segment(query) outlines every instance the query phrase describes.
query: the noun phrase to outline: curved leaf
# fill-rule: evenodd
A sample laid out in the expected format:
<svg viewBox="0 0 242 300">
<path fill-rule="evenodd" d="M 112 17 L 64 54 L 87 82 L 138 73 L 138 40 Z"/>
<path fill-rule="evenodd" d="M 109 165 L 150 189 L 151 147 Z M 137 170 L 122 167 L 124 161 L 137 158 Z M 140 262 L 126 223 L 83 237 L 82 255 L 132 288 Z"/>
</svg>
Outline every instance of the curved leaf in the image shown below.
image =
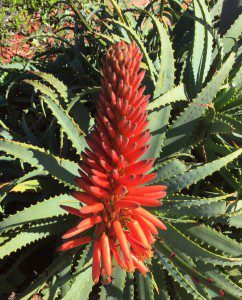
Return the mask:
<svg viewBox="0 0 242 300">
<path fill-rule="evenodd" d="M 80 202 L 77 202 L 71 195 L 67 194 L 56 196 L 43 201 L 24 209 L 24 210 L 20 211 L 13 215 L 11 215 L 0 222 L 0 233 L 7 232 L 5 231 L 11 230 L 17 227 L 21 227 L 25 224 L 27 224 L 50 218 L 55 217 L 66 214 L 66 211 L 59 206 L 64 203 L 65 205 L 69 203 L 73 206 L 79 207 Z"/>
<path fill-rule="evenodd" d="M 63 130 L 67 135 L 68 139 L 70 139 L 73 145 L 76 149 L 78 154 L 80 154 L 82 150 L 86 147 L 86 141 L 85 143 L 84 133 L 78 126 L 75 122 L 73 118 L 71 118 L 69 114 L 60 106 L 58 102 L 55 94 L 54 91 L 49 88 L 38 81 L 32 80 L 26 80 L 24 81 L 28 83 L 37 89 L 41 92 L 48 96 L 49 97 L 44 97 L 42 98 L 46 103 L 51 110 L 54 116 L 56 117 L 57 121 L 60 125 Z"/>
<path fill-rule="evenodd" d="M 212 174 L 228 164 L 241 155 L 242 151 L 242 149 L 240 149 L 228 155 L 218 159 L 199 167 L 195 168 L 183 173 L 172 177 L 165 180 L 168 184 L 168 194 L 174 193 L 179 191 L 190 186 Z"/>
<path fill-rule="evenodd" d="M 36 167 L 40 170 L 46 171 L 52 176 L 57 179 L 61 182 L 73 188 L 76 188 L 76 183 L 74 178 L 78 175 L 78 164 L 75 163 L 68 160 L 59 158 L 52 155 L 45 151 L 44 149 L 23 143 L 8 140 L 4 140 L 0 139 L 0 151 L 3 151 L 15 157 L 20 159 L 24 162 L 29 164 L 32 166 Z"/>
</svg>

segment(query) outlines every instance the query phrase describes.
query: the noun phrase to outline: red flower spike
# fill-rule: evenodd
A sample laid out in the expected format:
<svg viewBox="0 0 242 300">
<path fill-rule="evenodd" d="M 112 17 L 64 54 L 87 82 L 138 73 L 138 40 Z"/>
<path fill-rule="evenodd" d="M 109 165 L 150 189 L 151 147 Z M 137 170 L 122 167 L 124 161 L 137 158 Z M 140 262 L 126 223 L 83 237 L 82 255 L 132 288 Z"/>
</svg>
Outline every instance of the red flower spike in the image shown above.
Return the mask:
<svg viewBox="0 0 242 300">
<path fill-rule="evenodd" d="M 64 206 L 63 209 L 84 219 L 79 224 L 64 234 L 63 238 L 70 238 L 88 229 L 92 230 L 94 243 L 92 272 L 94 283 L 98 282 L 101 275 L 101 282 L 106 284 L 111 282 L 112 274 L 112 260 L 116 261 L 122 269 L 132 272 L 137 268 L 144 276 L 149 270 L 143 262 L 153 256 L 152 247 L 158 233 L 157 228 L 166 230 L 165 225 L 152 214 L 140 206 L 159 206 L 163 203 L 159 200 L 166 195 L 166 186 L 158 185 L 146 185 L 156 177 L 155 173 L 146 174 L 151 170 L 154 163 L 154 158 L 140 160 L 141 156 L 148 151 L 151 134 L 148 129 L 147 110 L 149 95 L 144 95 L 145 87 L 138 87 L 145 75 L 145 70 L 140 71 L 142 55 L 135 43 L 128 45 L 123 41 L 112 46 L 108 51 L 103 63 L 102 72 L 103 76 L 99 103 L 95 120 L 96 124 L 87 139 L 88 149 L 81 153 L 82 159 L 79 172 L 80 176 L 75 179 L 82 192 L 73 192 L 73 196 L 79 201 L 87 204 L 79 210 Z M 68 242 L 57 249 L 61 251 L 77 244 L 77 239 L 72 242 Z"/>
</svg>

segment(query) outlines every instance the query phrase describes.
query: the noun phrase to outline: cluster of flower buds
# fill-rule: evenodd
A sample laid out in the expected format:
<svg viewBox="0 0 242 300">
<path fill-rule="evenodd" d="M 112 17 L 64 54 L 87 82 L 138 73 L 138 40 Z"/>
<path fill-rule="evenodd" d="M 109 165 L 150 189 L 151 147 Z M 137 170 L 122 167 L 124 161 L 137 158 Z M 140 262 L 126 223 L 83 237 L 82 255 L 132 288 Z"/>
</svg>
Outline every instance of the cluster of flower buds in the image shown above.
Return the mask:
<svg viewBox="0 0 242 300">
<path fill-rule="evenodd" d="M 151 136 L 148 129 L 147 110 L 149 96 L 143 94 L 146 87 L 139 87 L 145 75 L 144 71 L 139 72 L 142 56 L 139 49 L 134 42 L 129 45 L 120 41 L 109 49 L 103 62 L 102 75 L 102 84 L 99 103 L 96 116 L 96 125 L 87 140 L 89 147 L 82 154 L 82 160 L 80 164 L 80 176 L 76 180 L 83 192 L 74 192 L 73 196 L 86 205 L 80 209 L 76 209 L 66 206 L 61 206 L 67 211 L 83 219 L 79 224 L 64 234 L 63 239 L 69 239 L 81 234 L 85 231 L 94 228 L 88 232 L 94 232 L 87 236 L 78 237 L 61 245 L 57 250 L 61 251 L 89 243 L 94 242 L 92 273 L 94 282 L 98 282 L 101 275 L 103 284 L 111 282 L 113 264 L 118 263 L 121 268 L 131 272 L 137 269 L 144 275 L 149 271 L 144 261 L 152 257 L 152 246 L 158 233 L 157 228 L 165 230 L 165 225 L 151 213 L 142 207 L 155 207 L 161 205 L 160 199 L 166 195 L 166 186 L 158 185 L 146 185 L 156 177 L 156 173 L 148 173 L 152 167 L 154 162 L 153 158 L 142 160 L 142 156 L 146 153 L 149 147 L 148 143 Z"/>
</svg>

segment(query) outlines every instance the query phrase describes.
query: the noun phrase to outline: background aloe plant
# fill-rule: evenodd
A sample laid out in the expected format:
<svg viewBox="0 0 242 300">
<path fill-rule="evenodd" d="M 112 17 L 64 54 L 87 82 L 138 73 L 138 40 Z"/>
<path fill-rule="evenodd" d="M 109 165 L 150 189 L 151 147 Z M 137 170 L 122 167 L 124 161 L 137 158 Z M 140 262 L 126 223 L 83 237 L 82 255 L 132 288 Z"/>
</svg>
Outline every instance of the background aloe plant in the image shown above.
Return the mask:
<svg viewBox="0 0 242 300">
<path fill-rule="evenodd" d="M 127 7 L 125 1 L 85 2 L 78 10 L 72 1 L 66 2 L 70 11 L 74 9 L 74 42 L 65 40 L 56 61 L 47 63 L 39 57 L 25 64 L 1 65 L 4 82 L 2 89 L 0 147 L 1 182 L 0 265 L 1 272 L 0 283 L 2 295 L 17 291 L 20 299 L 28 299 L 37 294 L 46 299 L 176 299 L 217 299 L 222 296 L 226 299 L 238 299 L 242 296 L 240 267 L 242 262 L 241 231 L 242 218 L 241 213 L 241 132 L 242 127 L 241 108 L 241 57 L 239 37 L 241 33 L 241 15 L 222 37 L 218 34 L 223 1 L 195 0 L 184 14 L 179 1 L 170 1 L 164 9 L 171 13 L 173 24 L 170 28 L 160 20 L 165 5 L 163 1 L 148 4 L 145 9 Z M 145 83 L 152 100 L 149 105 L 149 127 L 152 134 L 151 147 L 145 156 L 156 158 L 155 170 L 159 174 L 153 183 L 168 184 L 168 194 L 162 207 L 152 212 L 163 219 L 169 230 L 161 232 L 154 249 L 155 257 L 149 262 L 151 271 L 145 278 L 139 273 L 129 274 L 116 267 L 112 284 L 102 286 L 93 284 L 91 276 L 92 248 L 88 246 L 62 254 L 55 252 L 56 247 L 61 244 L 61 235 L 74 225 L 75 219 L 60 208 L 61 204 L 79 205 L 69 192 L 78 189 L 74 179 L 77 174 L 80 153 L 86 145 L 84 137 L 93 126 L 93 118 L 100 88 L 100 68 L 102 55 L 111 44 L 121 40 L 128 42 L 135 41 L 143 54 L 143 67 L 146 71 Z"/>
</svg>

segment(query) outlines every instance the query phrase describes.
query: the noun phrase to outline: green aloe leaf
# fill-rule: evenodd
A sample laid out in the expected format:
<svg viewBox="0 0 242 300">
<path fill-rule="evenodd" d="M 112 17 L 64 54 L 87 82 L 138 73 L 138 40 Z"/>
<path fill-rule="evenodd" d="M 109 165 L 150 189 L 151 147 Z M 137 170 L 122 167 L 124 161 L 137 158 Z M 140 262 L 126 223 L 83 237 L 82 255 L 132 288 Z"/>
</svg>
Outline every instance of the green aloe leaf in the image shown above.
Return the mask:
<svg viewBox="0 0 242 300">
<path fill-rule="evenodd" d="M 239 243 L 216 230 L 211 228 L 211 227 L 200 224 L 181 224 L 177 225 L 177 227 L 180 231 L 181 230 L 187 235 L 199 240 L 201 242 L 205 243 L 209 246 L 211 246 L 218 250 L 222 251 L 230 256 L 240 256 L 242 252 L 242 245 Z"/>
<path fill-rule="evenodd" d="M 188 100 L 187 97 L 185 90 L 185 88 L 183 84 L 180 84 L 180 85 L 170 90 L 161 96 L 155 99 L 148 105 L 148 110 L 151 111 L 155 109 L 159 108 L 163 106 L 169 105 L 173 103 L 181 100 L 186 101 Z"/>
<path fill-rule="evenodd" d="M 43 149 L 27 144 L 8 140 L 4 140 L 0 139 L 0 151 L 3 151 L 10 155 L 12 155 L 16 158 L 18 158 L 25 163 L 27 163 L 34 167 L 36 167 L 40 170 L 46 171 L 52 176 L 61 182 L 73 188 L 76 188 L 75 176 L 79 175 L 78 174 L 78 164 L 75 163 L 68 160 L 59 158 L 52 155 L 47 152 Z"/>
<path fill-rule="evenodd" d="M 167 31 L 166 31 L 164 27 L 157 17 L 153 14 L 143 10 L 141 11 L 149 15 L 152 19 L 156 28 L 157 28 L 159 38 L 160 42 L 160 50 L 159 57 L 160 65 L 158 77 L 155 86 L 154 97 L 156 98 L 165 93 L 173 88 L 175 76 L 174 75 L 175 71 L 174 64 L 174 59 L 172 45 L 170 38 Z"/>
<path fill-rule="evenodd" d="M 89 299 L 89 295 L 91 291 L 94 284 L 92 278 L 92 271 L 91 262 L 87 262 L 83 267 L 78 273 L 78 275 L 76 275 L 75 280 L 67 294 L 63 297 L 63 300 L 73 300 L 80 299 L 87 300 Z"/>
<path fill-rule="evenodd" d="M 211 80 L 198 95 L 178 117 L 169 128 L 167 133 L 165 142 L 162 151 L 163 156 L 169 155 L 177 152 L 184 148 L 188 148 L 191 147 L 191 144 L 194 139 L 194 135 L 197 136 L 196 127 L 201 119 L 203 115 L 206 111 L 224 82 L 233 66 L 235 59 L 235 54 L 233 51 L 228 58 L 219 71 L 215 74 Z"/>
<path fill-rule="evenodd" d="M 195 26 L 194 41 L 192 53 L 192 67 L 195 85 L 195 90 L 199 91 L 208 73 L 210 67 L 212 52 L 212 44 L 213 40 L 212 36 L 207 27 L 199 22 L 195 21 Z M 194 12 L 196 17 L 203 20 L 207 24 L 211 26 L 211 17 L 204 0 L 193 1 L 194 8 Z"/>
<path fill-rule="evenodd" d="M 208 287 L 210 291 L 214 291 L 213 296 L 215 297 L 219 296 L 221 288 L 221 284 L 217 284 L 217 280 L 213 280 L 213 276 L 211 274 L 205 273 L 201 266 L 206 266 L 206 270 L 215 270 L 217 269 L 209 264 L 205 264 L 199 261 L 195 264 L 186 256 L 182 254 L 176 255 L 171 247 L 164 243 L 158 242 L 160 243 L 156 243 L 156 251 L 158 255 L 161 260 L 165 256 L 166 260 L 176 267 L 179 271 L 183 273 L 185 278 L 190 278 L 196 279 L 199 283 L 204 285 Z M 232 300 L 236 300 L 235 293 L 230 288 L 226 290 L 226 297 Z M 192 287 L 196 288 L 193 282 Z M 187 292 L 190 290 L 185 288 Z M 190 285 L 192 280 L 189 280 Z M 196 287 L 199 289 L 199 286 Z M 174 276 L 173 277 L 175 280 Z"/>
<path fill-rule="evenodd" d="M 235 40 L 239 40 L 237 39 L 241 36 L 242 30 L 241 26 L 242 22 L 242 16 L 240 13 L 238 17 L 223 37 L 222 42 L 223 40 L 224 50 L 224 55 L 225 55 L 230 52 L 233 47 L 235 44 Z"/>
<path fill-rule="evenodd" d="M 5 186 L 0 189 L 0 202 L 2 202 L 4 198 L 8 195 L 8 193 L 18 185 L 25 182 L 31 178 L 38 176 L 43 176 L 49 173 L 46 172 L 48 171 L 37 170 L 39 169 L 35 170 L 34 170 L 28 173 L 27 173 L 21 177 L 16 179 L 12 181 L 7 185 Z"/>
<path fill-rule="evenodd" d="M 168 208 L 165 201 L 163 208 L 164 210 L 165 208 L 165 215 L 170 215 L 182 218 L 187 218 L 187 217 L 196 219 L 197 218 L 209 218 L 213 217 L 217 219 L 223 216 L 226 217 L 226 207 L 227 203 L 224 201 L 221 201 L 213 203 L 200 205 L 196 205 L 189 207 L 185 205 L 180 207 L 175 205 L 173 207 L 170 202 Z"/>
<path fill-rule="evenodd" d="M 157 300 L 162 299 L 166 300 L 170 300 L 168 289 L 165 279 L 165 275 L 158 262 L 156 258 L 154 257 L 152 260 L 152 274 L 154 278 L 157 288 L 154 289 L 154 299 Z"/>
<path fill-rule="evenodd" d="M 229 299 L 239 299 L 242 293 L 242 288 L 237 285 L 232 281 L 231 281 L 229 277 L 224 274 L 220 269 L 213 267 L 211 270 L 211 267 L 201 262 L 198 262 L 196 266 L 199 271 L 203 274 L 209 278 L 224 292 L 226 296 L 225 297 Z M 209 287 L 209 284 L 206 285 Z"/>
<path fill-rule="evenodd" d="M 155 165 L 154 170 L 157 174 L 156 178 L 152 181 L 154 183 L 159 182 L 163 180 L 169 179 L 171 177 L 175 176 L 179 174 L 182 174 L 187 171 L 187 166 L 181 161 L 177 159 L 172 159 L 165 162 Z"/>
<path fill-rule="evenodd" d="M 141 273 L 137 271 L 135 274 L 136 281 L 139 298 L 141 300 L 153 300 L 154 298 L 154 290 L 153 281 L 152 277 L 150 273 L 147 273 L 146 277 L 144 277 Z"/>
<path fill-rule="evenodd" d="M 157 158 L 158 158 L 165 138 L 165 134 L 168 124 L 171 110 L 170 106 L 159 109 L 158 111 L 154 111 L 149 114 L 148 118 L 149 122 L 148 129 L 149 129 L 152 136 L 149 142 L 150 147 L 146 153 L 142 156 L 142 159 L 147 159 L 152 157 Z"/>
<path fill-rule="evenodd" d="M 133 273 L 127 273 L 125 284 L 124 290 L 123 293 L 123 299 L 132 300 L 134 299 L 135 290 L 134 281 L 134 277 Z"/>
<path fill-rule="evenodd" d="M 230 198 L 235 195 L 234 194 L 234 193 L 230 194 L 226 194 L 221 196 L 215 197 L 204 198 L 198 197 L 193 197 L 189 198 L 189 196 L 177 194 L 177 195 L 168 196 L 167 199 L 163 199 L 164 204 L 167 205 L 168 209 L 170 207 L 177 209 L 182 209 L 180 208 L 184 207 L 188 209 L 193 206 L 209 205 L 214 203 L 223 201 L 228 198 Z"/>
<path fill-rule="evenodd" d="M 56 258 L 54 260 L 50 266 L 46 269 L 44 273 L 38 276 L 33 282 L 21 295 L 21 299 L 24 300 L 29 300 L 33 295 L 37 294 L 46 283 L 56 272 L 64 267 L 69 265 L 72 259 L 72 255 L 68 253 L 62 253 Z"/>
<path fill-rule="evenodd" d="M 58 92 L 65 102 L 68 102 L 68 90 L 66 86 L 63 82 L 58 79 L 52 74 L 44 72 L 32 72 L 34 71 L 30 72 L 33 73 L 38 76 L 45 80 L 46 81 L 55 88 L 56 91 Z"/>
<path fill-rule="evenodd" d="M 78 154 L 80 154 L 82 150 L 86 147 L 86 141 L 85 143 L 84 133 L 75 122 L 73 118 L 61 107 L 57 100 L 57 99 L 56 95 L 54 91 L 38 81 L 30 80 L 26 80 L 24 81 L 30 84 L 41 92 L 45 94 L 47 97 L 42 98 L 46 103 L 51 110 L 53 114 L 56 118 L 62 129 L 67 135 L 68 139 L 70 139 Z"/>
<path fill-rule="evenodd" d="M 217 16 L 221 15 L 222 13 L 223 6 L 224 2 L 224 0 L 217 0 L 217 1 L 211 9 L 210 14 L 212 19 L 213 19 Z"/>
<path fill-rule="evenodd" d="M 100 298 L 98 299 L 102 300 L 106 300 L 104 299 L 110 300 L 114 300 L 123 299 L 123 291 L 125 286 L 126 276 L 127 274 L 125 270 L 123 270 L 117 265 L 113 270 L 113 278 L 112 283 L 107 285 L 103 285 L 99 294 Z"/>
<path fill-rule="evenodd" d="M 20 211 L 13 215 L 11 215 L 0 222 L 0 233 L 2 233 L 13 229 L 17 227 L 21 227 L 25 224 L 28 224 L 34 222 L 42 221 L 46 219 L 55 217 L 63 215 L 68 213 L 59 206 L 62 205 L 69 205 L 79 207 L 79 202 L 69 194 L 64 194 L 62 195 L 56 196 L 43 201 L 24 209 L 24 210 Z"/>
<path fill-rule="evenodd" d="M 173 279 L 173 280 L 179 284 L 179 286 L 186 290 L 187 293 L 192 295 L 194 299 L 197 299 L 208 300 L 202 296 L 197 290 L 194 286 L 194 285 L 190 283 L 187 279 L 182 273 L 175 265 L 172 260 L 168 258 L 161 252 L 159 252 L 159 258 L 160 260 L 159 265 L 168 272 L 168 273 Z"/>
<path fill-rule="evenodd" d="M 226 165 L 231 162 L 242 154 L 242 150 L 240 149 L 228 155 L 223 157 L 206 164 L 190 170 L 181 174 L 172 177 L 168 179 L 166 179 L 166 181 L 168 185 L 168 194 L 171 194 L 177 192 L 194 184 L 210 175 L 219 170 Z"/>
<path fill-rule="evenodd" d="M 15 236 L 6 242 L 1 245 L 0 259 L 4 258 L 4 257 L 9 255 L 14 252 L 35 242 L 49 237 L 53 235 L 57 235 L 62 233 L 66 229 L 70 228 L 73 224 L 73 219 L 69 220 L 61 219 L 63 220 L 59 219 L 55 221 L 50 223 L 44 224 L 39 224 L 32 226 L 28 228 L 25 228 Z"/>
<path fill-rule="evenodd" d="M 242 266 L 242 258 L 236 257 L 228 257 L 221 255 L 216 254 L 204 248 L 197 243 L 188 238 L 183 232 L 179 230 L 177 226 L 176 227 L 170 224 L 166 223 L 167 231 L 163 231 L 160 235 L 162 239 L 163 239 L 175 249 L 177 249 L 181 252 L 189 256 L 196 261 L 201 261 L 208 264 L 220 266 Z"/>
</svg>

